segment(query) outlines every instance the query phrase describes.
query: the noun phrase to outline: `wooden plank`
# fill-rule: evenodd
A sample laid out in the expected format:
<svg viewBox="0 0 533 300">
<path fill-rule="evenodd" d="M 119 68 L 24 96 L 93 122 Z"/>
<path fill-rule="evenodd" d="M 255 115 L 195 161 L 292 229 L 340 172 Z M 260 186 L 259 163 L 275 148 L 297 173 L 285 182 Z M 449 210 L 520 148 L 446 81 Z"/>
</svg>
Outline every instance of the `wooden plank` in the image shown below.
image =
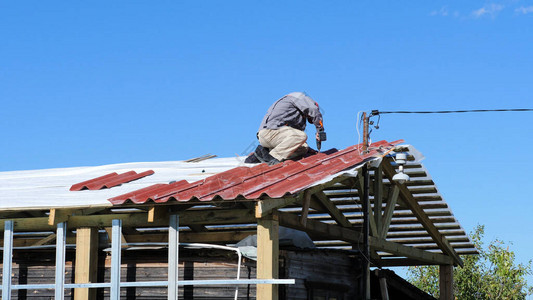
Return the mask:
<svg viewBox="0 0 533 300">
<path fill-rule="evenodd" d="M 329 200 L 327 196 L 323 191 L 320 191 L 314 194 L 315 198 L 319 200 L 321 205 L 323 205 L 327 213 L 340 225 L 344 227 L 352 227 L 352 225 L 349 221 L 339 209 Z"/>
<path fill-rule="evenodd" d="M 288 213 L 279 212 L 280 225 L 283 226 L 303 231 L 313 235 L 323 236 L 333 240 L 336 239 L 345 241 L 351 243 L 362 243 L 362 235 L 360 232 L 339 226 L 324 223 L 310 219 L 308 220 L 306 225 L 304 227 L 299 221 L 299 217 Z M 429 262 L 433 264 L 448 264 L 453 262 L 452 258 L 441 254 L 426 251 L 383 240 L 375 237 L 370 236 L 369 241 L 371 249 L 378 251 L 383 251 L 406 257 Z"/>
<path fill-rule="evenodd" d="M 76 229 L 76 249 L 75 272 L 75 283 L 92 283 L 97 282 L 98 254 L 97 252 L 98 248 L 98 232 L 97 228 L 83 227 Z M 74 291 L 74 300 L 96 300 L 96 290 L 87 288 L 76 288 Z"/>
<path fill-rule="evenodd" d="M 440 300 L 452 300 L 454 299 L 453 290 L 453 265 L 440 265 L 439 268 L 439 276 Z"/>
<path fill-rule="evenodd" d="M 386 238 L 391 222 L 393 214 L 398 198 L 399 193 L 399 189 L 396 185 L 392 188 L 392 192 L 389 195 L 389 197 L 386 206 L 385 211 L 382 217 L 382 223 L 381 221 L 382 226 L 378 236 L 381 238 Z"/>
<path fill-rule="evenodd" d="M 463 261 L 456 252 L 443 235 L 440 234 L 440 233 L 433 223 L 428 217 L 411 193 L 405 185 L 397 184 L 395 183 L 398 187 L 400 191 L 400 194 L 405 203 L 411 210 L 418 220 L 428 232 L 433 239 L 439 246 L 442 251 L 453 258 L 454 262 L 459 265 L 463 267 Z M 396 173 L 394 169 L 391 165 L 391 161 L 390 158 L 384 158 L 382 165 L 383 165 L 383 170 L 387 178 L 392 182 L 392 178 Z"/>
<path fill-rule="evenodd" d="M 257 220 L 257 279 L 279 279 L 279 223 L 273 216 L 262 218 Z M 257 287 L 257 300 L 278 300 L 278 286 L 270 284 L 259 284 Z"/>
</svg>

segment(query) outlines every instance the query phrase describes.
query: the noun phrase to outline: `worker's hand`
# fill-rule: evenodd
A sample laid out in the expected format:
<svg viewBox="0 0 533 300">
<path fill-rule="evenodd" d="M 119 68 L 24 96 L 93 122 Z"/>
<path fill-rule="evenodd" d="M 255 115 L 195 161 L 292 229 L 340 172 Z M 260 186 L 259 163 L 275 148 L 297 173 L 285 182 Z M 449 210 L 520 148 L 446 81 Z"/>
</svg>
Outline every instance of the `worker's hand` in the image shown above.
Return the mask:
<svg viewBox="0 0 533 300">
<path fill-rule="evenodd" d="M 316 140 L 319 141 L 320 141 L 320 137 L 318 132 L 316 132 Z"/>
</svg>

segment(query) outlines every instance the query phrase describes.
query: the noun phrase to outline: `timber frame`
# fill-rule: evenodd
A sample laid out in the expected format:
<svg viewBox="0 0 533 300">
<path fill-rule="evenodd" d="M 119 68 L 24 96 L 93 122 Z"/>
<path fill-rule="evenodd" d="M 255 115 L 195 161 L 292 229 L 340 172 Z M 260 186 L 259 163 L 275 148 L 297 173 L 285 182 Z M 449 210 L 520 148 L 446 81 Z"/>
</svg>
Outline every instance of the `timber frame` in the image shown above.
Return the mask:
<svg viewBox="0 0 533 300">
<path fill-rule="evenodd" d="M 67 244 L 76 244 L 76 282 L 94 282 L 96 272 L 94 263 L 95 251 L 108 245 L 98 245 L 99 236 L 107 236 L 108 241 L 119 238 L 122 249 L 141 243 L 169 243 L 169 233 L 163 228 L 172 228 L 171 216 L 179 216 L 179 241 L 189 243 L 233 244 L 250 235 L 257 234 L 258 244 L 257 279 L 278 279 L 278 227 L 282 226 L 306 232 L 318 247 L 352 250 L 360 248 L 363 240 L 361 204 L 364 186 L 360 167 L 356 176 L 341 175 L 329 181 L 282 198 L 239 199 L 229 200 L 215 199 L 207 203 L 198 201 L 134 204 L 118 206 L 15 211 L 1 211 L 0 216 L 5 222 L 0 222 L 0 230 L 7 232 L 5 224 L 12 224 L 12 245 L 17 252 L 20 247 L 40 247 L 54 244 L 58 238 L 64 238 Z M 396 172 L 394 161 L 389 157 L 384 157 L 379 165 L 369 165 L 371 179 L 369 219 L 370 229 L 369 244 L 371 253 L 370 262 L 374 266 L 440 265 L 444 274 L 450 274 L 451 266 L 463 265 L 460 254 L 476 254 L 476 250 L 438 193 L 432 181 L 422 165 L 412 162 L 406 166 L 406 172 L 413 180 L 404 184 L 395 183 L 391 179 Z M 277 286 L 272 284 L 259 284 L 257 291 L 257 299 L 278 299 Z M 94 295 L 86 288 L 75 289 L 75 299 L 94 299 Z M 112 230 L 114 220 L 120 220 L 122 231 L 118 233 Z M 451 289 L 450 275 L 441 275 L 442 280 Z M 58 224 L 66 224 L 65 232 L 58 232 Z"/>
</svg>

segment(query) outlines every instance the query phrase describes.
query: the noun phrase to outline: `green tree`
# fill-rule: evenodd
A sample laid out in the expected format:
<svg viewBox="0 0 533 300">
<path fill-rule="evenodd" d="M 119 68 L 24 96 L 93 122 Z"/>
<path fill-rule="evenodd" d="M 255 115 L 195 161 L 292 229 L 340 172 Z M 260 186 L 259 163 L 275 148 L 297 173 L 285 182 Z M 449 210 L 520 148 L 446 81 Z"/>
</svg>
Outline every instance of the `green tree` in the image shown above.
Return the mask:
<svg viewBox="0 0 533 300">
<path fill-rule="evenodd" d="M 525 276 L 532 273 L 531 261 L 526 264 L 515 264 L 515 254 L 502 241 L 498 240 L 491 242 L 489 246 L 485 248 L 482 240 L 484 233 L 484 226 L 478 225 L 470 236 L 471 240 L 476 246 L 480 253 L 479 255 L 468 255 L 462 256 L 464 267 L 454 267 L 454 292 L 456 299 L 525 299 L 527 295 L 533 294 L 533 287 L 528 285 Z M 408 280 L 414 285 L 427 292 L 435 297 L 439 297 L 439 266 L 415 266 L 408 269 Z"/>
</svg>

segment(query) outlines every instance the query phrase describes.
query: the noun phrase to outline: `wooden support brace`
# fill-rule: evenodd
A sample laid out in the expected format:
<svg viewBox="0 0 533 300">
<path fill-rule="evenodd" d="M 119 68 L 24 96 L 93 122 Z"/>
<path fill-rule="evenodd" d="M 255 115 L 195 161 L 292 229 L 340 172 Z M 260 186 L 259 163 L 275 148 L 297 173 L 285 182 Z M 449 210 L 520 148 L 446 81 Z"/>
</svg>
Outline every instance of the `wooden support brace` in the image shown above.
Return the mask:
<svg viewBox="0 0 533 300">
<path fill-rule="evenodd" d="M 50 243 L 56 239 L 56 234 L 54 233 L 32 244 L 32 246 L 38 246 L 45 245 Z"/>
<path fill-rule="evenodd" d="M 121 231 L 120 235 L 121 237 L 121 248 L 127 248 L 127 241 L 125 237 L 123 232 Z M 112 235 L 113 237 L 112 231 L 112 227 L 106 227 L 105 230 L 108 236 L 109 241 L 112 242 Z"/>
<path fill-rule="evenodd" d="M 389 229 L 393 214 L 396 204 L 398 200 L 399 190 L 398 186 L 394 185 L 392 188 L 392 192 L 390 193 L 382 219 L 382 226 L 379 235 L 380 238 L 385 239 Z"/>
<path fill-rule="evenodd" d="M 335 221 L 340 225 L 344 227 L 352 227 L 352 224 L 350 222 L 338 208 L 331 202 L 327 196 L 323 191 L 320 191 L 314 194 L 315 198 L 319 200 L 320 203 Z"/>
<path fill-rule="evenodd" d="M 304 198 L 302 206 L 302 210 L 300 219 L 300 223 L 304 226 L 306 225 L 309 210 L 311 199 L 311 195 L 312 197 L 311 191 L 305 191 L 304 194 Z"/>
</svg>

